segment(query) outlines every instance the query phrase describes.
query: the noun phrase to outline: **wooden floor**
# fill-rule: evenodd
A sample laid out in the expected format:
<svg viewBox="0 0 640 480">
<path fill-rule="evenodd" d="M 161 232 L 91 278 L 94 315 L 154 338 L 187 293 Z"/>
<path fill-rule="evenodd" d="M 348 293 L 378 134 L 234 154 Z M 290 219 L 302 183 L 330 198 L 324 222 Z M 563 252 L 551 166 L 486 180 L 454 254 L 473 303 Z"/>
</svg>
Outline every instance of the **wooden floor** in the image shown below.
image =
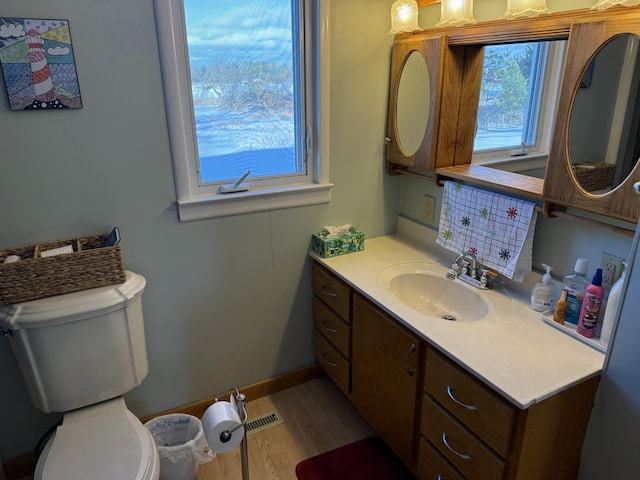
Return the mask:
<svg viewBox="0 0 640 480">
<path fill-rule="evenodd" d="M 254 400 L 248 399 L 247 406 L 249 420 L 274 409 L 278 410 L 285 422 L 248 435 L 249 476 L 251 480 L 296 480 L 295 467 L 301 460 L 375 434 L 359 415 L 350 403 L 327 377 L 322 377 L 286 390 Z M 200 466 L 197 480 L 242 480 L 240 447 L 231 453 L 217 456 L 212 462 Z"/>
<path fill-rule="evenodd" d="M 279 392 L 253 400 L 247 399 L 247 411 L 249 421 L 274 409 L 278 410 L 284 423 L 248 434 L 249 480 L 296 480 L 295 467 L 302 460 L 375 434 L 350 403 L 328 377 L 322 377 Z M 239 447 L 230 453 L 218 455 L 209 463 L 200 466 L 197 480 L 243 480 Z M 19 480 L 29 480 L 34 477 L 30 476 Z"/>
</svg>

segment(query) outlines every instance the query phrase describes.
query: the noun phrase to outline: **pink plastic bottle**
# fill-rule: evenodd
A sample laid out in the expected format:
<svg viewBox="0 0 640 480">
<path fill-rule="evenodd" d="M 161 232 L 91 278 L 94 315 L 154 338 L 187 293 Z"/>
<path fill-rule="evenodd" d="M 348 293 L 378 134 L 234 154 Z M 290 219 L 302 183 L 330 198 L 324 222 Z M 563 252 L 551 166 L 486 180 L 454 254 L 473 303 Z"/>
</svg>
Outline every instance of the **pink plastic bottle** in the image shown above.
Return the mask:
<svg viewBox="0 0 640 480">
<path fill-rule="evenodd" d="M 594 335 L 602 301 L 604 294 L 604 289 L 602 286 L 602 269 L 597 269 L 591 283 L 587 285 L 582 304 L 577 327 L 577 332 L 586 337 L 593 337 Z"/>
</svg>

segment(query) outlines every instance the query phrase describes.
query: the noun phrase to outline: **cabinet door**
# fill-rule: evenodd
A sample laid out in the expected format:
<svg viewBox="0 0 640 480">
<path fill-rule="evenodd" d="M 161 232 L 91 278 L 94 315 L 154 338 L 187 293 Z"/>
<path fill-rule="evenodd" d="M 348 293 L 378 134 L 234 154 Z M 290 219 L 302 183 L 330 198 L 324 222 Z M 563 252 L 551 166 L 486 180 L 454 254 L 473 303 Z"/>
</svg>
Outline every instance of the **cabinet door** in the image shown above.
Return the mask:
<svg viewBox="0 0 640 480">
<path fill-rule="evenodd" d="M 393 164 L 430 170 L 434 170 L 437 150 L 437 142 L 443 75 L 443 67 L 447 45 L 443 36 L 424 40 L 396 39 L 392 49 L 392 73 L 390 85 L 387 160 Z"/>
<path fill-rule="evenodd" d="M 354 403 L 362 415 L 377 431 L 391 447 L 405 464 L 410 465 L 414 463 L 418 423 L 416 419 L 422 349 L 420 340 L 359 295 L 354 295 L 354 309 L 352 339 L 352 394 Z"/>
<path fill-rule="evenodd" d="M 392 51 L 388 117 L 387 148 L 386 152 L 390 173 L 404 173 L 408 167 L 432 171 L 438 168 L 470 163 L 473 146 L 483 63 L 483 48 L 479 45 L 449 47 L 446 35 L 429 38 L 399 37 L 395 39 Z"/>
<path fill-rule="evenodd" d="M 543 199 L 547 204 L 573 207 L 610 217 L 636 223 L 640 214 L 640 205 L 634 193 L 634 184 L 640 180 L 637 150 L 639 142 L 637 95 L 637 75 L 626 72 L 623 64 L 614 69 L 613 64 L 604 63 L 617 56 L 623 58 L 622 52 L 612 53 L 623 47 L 613 41 L 637 42 L 639 20 L 637 11 L 618 11 L 619 20 L 577 23 L 572 24 L 568 44 L 551 146 L 543 188 Z M 624 64 L 628 65 L 638 64 L 637 49 L 625 46 Z M 588 88 L 584 87 L 583 77 L 589 64 L 594 67 L 593 81 Z M 595 73 L 607 68 L 607 74 L 597 78 Z M 590 125 L 598 125 L 594 131 L 589 131 Z M 602 119 L 608 113 L 612 121 Z M 613 167 L 613 171 L 602 167 Z M 609 92 L 617 92 L 609 97 Z"/>
</svg>

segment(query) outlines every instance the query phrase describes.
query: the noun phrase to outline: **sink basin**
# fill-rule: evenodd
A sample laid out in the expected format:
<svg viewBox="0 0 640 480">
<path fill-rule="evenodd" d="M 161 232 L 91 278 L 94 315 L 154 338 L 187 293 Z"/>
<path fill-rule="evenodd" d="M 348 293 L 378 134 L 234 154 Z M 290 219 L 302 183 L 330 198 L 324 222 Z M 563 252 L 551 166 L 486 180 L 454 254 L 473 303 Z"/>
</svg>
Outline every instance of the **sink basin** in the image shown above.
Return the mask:
<svg viewBox="0 0 640 480">
<path fill-rule="evenodd" d="M 429 264 L 411 263 L 404 263 L 388 267 L 381 271 L 378 277 L 378 285 L 393 294 L 396 298 L 409 307 L 421 313 L 434 317 L 454 321 L 474 321 L 479 320 L 487 316 L 490 310 L 488 302 L 477 292 L 472 287 L 462 284 L 458 281 L 445 278 L 445 274 L 432 271 Z"/>
</svg>

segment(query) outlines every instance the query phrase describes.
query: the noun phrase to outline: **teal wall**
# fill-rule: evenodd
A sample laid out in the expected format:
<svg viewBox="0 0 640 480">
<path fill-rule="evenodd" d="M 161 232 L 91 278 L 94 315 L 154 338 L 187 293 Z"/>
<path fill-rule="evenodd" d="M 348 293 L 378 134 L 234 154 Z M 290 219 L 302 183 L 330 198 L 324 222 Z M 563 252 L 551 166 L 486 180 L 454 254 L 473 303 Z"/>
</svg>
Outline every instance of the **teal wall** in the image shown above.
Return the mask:
<svg viewBox="0 0 640 480">
<path fill-rule="evenodd" d="M 131 411 L 142 416 L 207 398 L 232 386 L 242 386 L 313 363 L 310 267 L 307 255 L 311 233 L 325 224 L 355 223 L 369 238 L 392 233 L 398 211 L 421 222 L 422 197 L 426 192 L 439 198 L 442 191 L 429 180 L 386 176 L 384 162 L 384 145 L 391 37 L 387 35 L 391 0 L 341 0 L 331 2 L 330 123 L 331 182 L 335 184 L 329 204 L 185 223 L 178 220 L 160 74 L 152 0 L 93 2 L 82 0 L 2 0 L 2 16 L 69 19 L 84 109 L 64 112 L 10 112 L 5 98 L 0 98 L 0 248 L 108 231 L 114 224 L 121 227 L 125 267 L 145 276 L 148 282 L 143 301 L 150 372 L 144 383 L 126 396 Z M 6 339 L 0 342 L 0 411 L 4 412 L 0 441 L 0 458 L 6 459 L 32 451 L 39 437 L 60 417 L 42 414 L 32 407 Z M 548 262 L 560 269 L 578 255 L 591 255 L 603 250 L 623 255 L 629 250 L 630 239 L 565 221 L 541 221 L 536 233 L 535 260 Z M 476 19 L 485 20 L 501 15 L 507 0 L 476 0 Z M 589 0 L 548 0 L 548 5 L 556 10 L 589 6 Z M 421 25 L 426 28 L 439 20 L 439 7 L 421 8 Z"/>
<path fill-rule="evenodd" d="M 117 224 L 122 231 L 125 267 L 145 276 L 148 282 L 143 301 L 150 373 L 143 384 L 125 397 L 132 412 L 142 416 L 206 398 L 232 387 L 246 385 L 313 363 L 310 267 L 308 255 L 311 233 L 327 224 L 356 223 L 370 238 L 394 232 L 401 180 L 386 175 L 383 158 L 390 49 L 393 38 L 386 35 L 389 24 L 389 1 L 343 0 L 331 3 L 331 181 L 335 184 L 329 204 L 185 223 L 178 220 L 161 80 L 152 0 L 89 2 L 85 0 L 2 0 L 2 16 L 69 19 L 84 109 L 59 112 L 10 112 L 3 86 L 0 90 L 0 249 L 41 241 L 104 232 Z M 30 451 L 58 416 L 41 414 L 31 405 L 7 340 L 0 339 L 0 411 L 5 412 L 0 433 L 0 457 L 7 459 Z"/>
</svg>

